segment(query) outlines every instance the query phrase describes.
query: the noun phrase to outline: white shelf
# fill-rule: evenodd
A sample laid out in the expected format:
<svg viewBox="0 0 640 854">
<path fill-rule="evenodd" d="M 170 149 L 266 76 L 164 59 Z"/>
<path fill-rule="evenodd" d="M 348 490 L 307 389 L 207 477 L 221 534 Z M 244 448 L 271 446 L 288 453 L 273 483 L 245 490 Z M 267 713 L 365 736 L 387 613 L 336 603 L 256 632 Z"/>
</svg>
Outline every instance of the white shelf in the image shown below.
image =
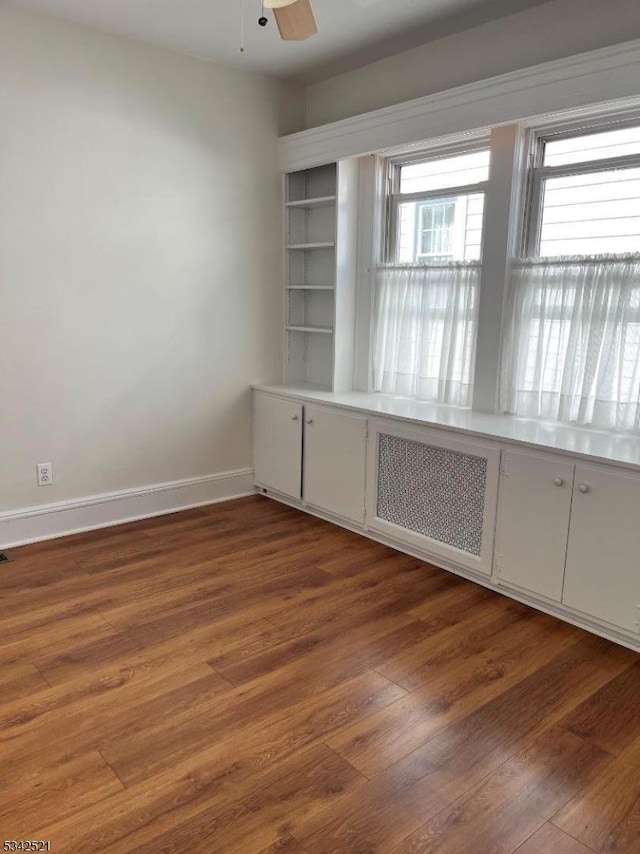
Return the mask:
<svg viewBox="0 0 640 854">
<path fill-rule="evenodd" d="M 336 195 L 331 195 L 329 196 L 324 196 L 311 199 L 307 199 L 291 201 L 286 203 L 286 208 L 292 208 L 309 209 L 323 207 L 329 207 L 335 205 L 336 201 Z"/>
<path fill-rule="evenodd" d="M 300 326 L 296 325 L 288 325 L 286 327 L 287 331 L 293 331 L 309 333 L 315 333 L 331 335 L 333 334 L 333 329 L 329 327 Z"/>
<path fill-rule="evenodd" d="M 316 249 L 335 248 L 335 242 L 318 242 L 316 243 L 292 244 L 287 246 L 287 250 L 299 250 L 306 251 Z"/>
<path fill-rule="evenodd" d="M 287 285 L 286 288 L 288 290 L 321 291 L 332 291 L 336 288 L 332 285 Z"/>
</svg>

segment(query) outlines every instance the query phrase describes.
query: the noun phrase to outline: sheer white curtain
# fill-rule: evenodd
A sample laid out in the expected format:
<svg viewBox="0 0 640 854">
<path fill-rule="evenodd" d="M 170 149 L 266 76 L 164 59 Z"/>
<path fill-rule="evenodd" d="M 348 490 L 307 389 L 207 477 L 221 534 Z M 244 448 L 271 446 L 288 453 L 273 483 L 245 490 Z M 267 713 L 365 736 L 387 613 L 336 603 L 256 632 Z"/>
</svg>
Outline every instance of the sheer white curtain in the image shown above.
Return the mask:
<svg viewBox="0 0 640 854">
<path fill-rule="evenodd" d="M 508 332 L 505 344 L 502 378 L 502 411 L 529 417 L 538 417 L 617 431 L 638 431 L 640 427 L 640 255 L 585 258 L 570 258 L 525 262 L 516 266 L 513 275 Z"/>
<path fill-rule="evenodd" d="M 452 263 L 440 266 L 382 266 L 378 273 L 373 361 L 373 379 L 375 391 L 463 406 L 471 405 L 472 375 L 476 335 L 480 264 Z"/>
</svg>

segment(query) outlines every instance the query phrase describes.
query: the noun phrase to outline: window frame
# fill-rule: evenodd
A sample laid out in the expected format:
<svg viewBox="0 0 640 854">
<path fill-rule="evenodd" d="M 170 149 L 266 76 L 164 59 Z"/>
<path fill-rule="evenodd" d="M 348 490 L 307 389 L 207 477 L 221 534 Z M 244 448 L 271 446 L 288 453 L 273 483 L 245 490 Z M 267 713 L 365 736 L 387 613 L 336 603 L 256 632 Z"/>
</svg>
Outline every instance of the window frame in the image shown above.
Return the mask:
<svg viewBox="0 0 640 854">
<path fill-rule="evenodd" d="M 522 245 L 522 258 L 540 259 L 554 256 L 540 256 L 540 247 L 544 208 L 544 189 L 546 180 L 550 178 L 640 168 L 640 153 L 611 158 L 582 161 L 577 163 L 554 166 L 543 166 L 546 143 L 629 127 L 640 127 L 640 112 L 632 117 L 616 121 L 612 116 L 600 118 L 589 124 L 573 122 L 551 128 L 539 128 L 531 132 L 527 181 L 527 191 L 525 195 L 524 230 Z"/>
<path fill-rule="evenodd" d="M 403 157 L 390 158 L 387 163 L 386 221 L 383 248 L 383 262 L 392 265 L 398 263 L 399 213 L 401 203 L 440 201 L 452 200 L 462 195 L 484 194 L 485 200 L 490 180 L 465 185 L 445 187 L 439 189 L 412 193 L 400 193 L 401 171 L 403 166 L 436 161 L 451 157 L 483 151 L 491 152 L 489 137 L 483 136 L 476 139 L 454 142 L 431 149 L 412 153 Z M 430 264 L 423 260 L 419 264 Z M 483 262 L 481 257 L 477 263 Z"/>
</svg>

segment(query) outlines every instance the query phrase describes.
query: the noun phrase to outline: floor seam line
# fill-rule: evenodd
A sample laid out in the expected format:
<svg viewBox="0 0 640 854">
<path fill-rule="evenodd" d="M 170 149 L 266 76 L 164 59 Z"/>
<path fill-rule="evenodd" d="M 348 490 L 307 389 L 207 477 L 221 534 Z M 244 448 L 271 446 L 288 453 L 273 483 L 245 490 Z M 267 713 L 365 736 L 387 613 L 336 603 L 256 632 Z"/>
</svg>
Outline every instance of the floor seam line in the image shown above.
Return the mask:
<svg viewBox="0 0 640 854">
<path fill-rule="evenodd" d="M 367 776 L 364 772 L 359 769 L 345 757 L 339 753 L 333 748 L 324 740 L 320 742 L 337 757 L 342 761 L 347 763 L 357 774 L 363 778 L 364 782 L 371 782 L 371 778 Z"/>
<path fill-rule="evenodd" d="M 373 672 L 377 675 L 395 685 L 399 688 L 405 692 L 405 696 L 409 696 L 412 692 L 394 680 L 382 673 L 374 667 L 369 667 L 368 669 Z M 397 699 L 402 699 L 401 697 Z"/>
<path fill-rule="evenodd" d="M 35 662 L 31 662 L 32 666 L 34 667 L 44 680 L 49 687 L 49 688 L 53 688 L 53 686 L 49 681 L 45 675 Z"/>
<path fill-rule="evenodd" d="M 230 689 L 236 689 L 241 687 L 243 683 L 235 683 L 225 676 L 210 662 L 205 660 L 203 663 L 209 668 L 211 669 L 213 673 L 225 682 L 226 682 Z"/>
<path fill-rule="evenodd" d="M 584 744 L 597 749 L 608 755 L 612 759 L 617 759 L 621 754 L 616 753 L 598 744 L 596 744 L 580 734 L 568 728 L 561 723 L 557 723 L 556 727 L 562 730 L 573 737 L 580 739 Z"/>
<path fill-rule="evenodd" d="M 118 635 L 126 633 L 126 631 L 120 630 L 109 621 L 98 608 L 97 612 L 101 619 L 111 628 L 115 631 Z"/>
<path fill-rule="evenodd" d="M 124 781 L 105 757 L 101 748 L 96 748 L 98 754 L 124 788 L 126 790 L 130 789 Z"/>
<path fill-rule="evenodd" d="M 512 854 L 517 854 L 518 851 L 529 842 L 530 839 L 549 823 L 549 819 L 545 819 L 539 827 L 535 828 L 513 851 Z"/>
<path fill-rule="evenodd" d="M 574 836 L 563 828 L 559 826 L 554 823 L 553 817 L 546 822 L 550 824 L 559 831 L 575 841 L 586 848 L 590 851 L 594 852 L 594 854 L 598 854 L 597 849 L 595 849 L 590 845 L 586 843 L 582 840 Z"/>
</svg>

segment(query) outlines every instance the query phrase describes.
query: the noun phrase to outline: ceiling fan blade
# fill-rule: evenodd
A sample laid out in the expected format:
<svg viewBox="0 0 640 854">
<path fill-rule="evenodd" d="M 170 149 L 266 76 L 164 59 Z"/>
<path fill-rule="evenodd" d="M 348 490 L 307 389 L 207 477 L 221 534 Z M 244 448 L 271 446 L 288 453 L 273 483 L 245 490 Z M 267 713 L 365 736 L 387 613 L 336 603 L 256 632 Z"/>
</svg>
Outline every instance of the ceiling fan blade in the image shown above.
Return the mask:
<svg viewBox="0 0 640 854">
<path fill-rule="evenodd" d="M 318 26 L 310 0 L 297 0 L 293 3 L 273 10 L 281 37 L 284 40 L 302 41 L 318 33 Z"/>
</svg>

